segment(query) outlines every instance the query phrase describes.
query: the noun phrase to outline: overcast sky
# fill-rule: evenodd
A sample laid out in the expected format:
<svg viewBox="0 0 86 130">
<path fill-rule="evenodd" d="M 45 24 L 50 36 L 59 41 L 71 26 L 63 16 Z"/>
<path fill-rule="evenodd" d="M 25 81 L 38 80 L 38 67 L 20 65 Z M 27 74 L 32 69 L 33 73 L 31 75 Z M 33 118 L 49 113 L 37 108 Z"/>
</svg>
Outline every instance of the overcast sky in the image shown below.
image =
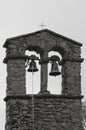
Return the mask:
<svg viewBox="0 0 86 130">
<path fill-rule="evenodd" d="M 5 65 L 2 63 L 3 59 L 5 56 L 5 49 L 3 48 L 2 47 L 7 37 L 8 38 L 13 37 L 18 35 L 30 33 L 41 29 L 39 25 L 43 22 L 42 21 L 46 24 L 46 28 L 47 28 L 60 34 L 73 39 L 82 43 L 83 43 L 82 50 L 82 57 L 85 59 L 83 63 L 82 64 L 82 93 L 85 97 L 84 99 L 86 98 L 85 93 L 86 95 L 86 85 L 85 87 L 86 81 L 86 35 L 86 0 L 0 0 L 0 58 L 0 73 L 1 71 L 0 81 L 1 85 L 0 86 L 0 129 L 3 130 L 4 130 L 5 120 L 5 104 L 3 100 L 4 96 L 5 98 L 6 84 L 6 65 Z M 61 89 L 60 88 L 59 81 L 60 77 L 56 79 L 58 79 L 59 80 L 54 82 L 54 79 L 50 79 L 53 80 L 48 83 L 50 84 L 52 82 L 56 84 L 58 82 L 58 87 L 56 92 L 60 93 Z M 34 82 L 37 82 L 39 85 L 39 77 L 38 80 L 35 80 L 35 75 L 34 78 Z M 36 89 L 38 92 L 39 88 L 36 88 L 36 86 L 35 84 L 34 88 L 36 92 Z M 54 92 L 52 89 L 52 87 L 54 85 L 51 85 L 51 91 Z M 57 88 L 53 88 L 55 91 L 56 89 Z M 38 78 L 39 76 L 39 71 L 38 73 Z M 28 79 L 29 81 L 29 76 Z"/>
</svg>

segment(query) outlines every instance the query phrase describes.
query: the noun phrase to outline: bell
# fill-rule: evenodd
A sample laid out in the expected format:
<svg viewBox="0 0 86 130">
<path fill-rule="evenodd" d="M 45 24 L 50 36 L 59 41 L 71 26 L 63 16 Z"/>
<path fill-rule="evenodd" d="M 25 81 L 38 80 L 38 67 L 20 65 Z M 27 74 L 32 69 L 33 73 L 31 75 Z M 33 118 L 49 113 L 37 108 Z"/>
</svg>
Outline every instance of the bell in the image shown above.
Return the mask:
<svg viewBox="0 0 86 130">
<path fill-rule="evenodd" d="M 26 71 L 31 72 L 37 72 L 38 70 L 36 66 L 36 63 L 33 59 L 30 63 L 29 69 Z"/>
<path fill-rule="evenodd" d="M 58 64 L 55 62 L 52 63 L 51 72 L 50 71 L 49 75 L 54 76 L 60 75 L 61 73 L 58 68 Z"/>
</svg>

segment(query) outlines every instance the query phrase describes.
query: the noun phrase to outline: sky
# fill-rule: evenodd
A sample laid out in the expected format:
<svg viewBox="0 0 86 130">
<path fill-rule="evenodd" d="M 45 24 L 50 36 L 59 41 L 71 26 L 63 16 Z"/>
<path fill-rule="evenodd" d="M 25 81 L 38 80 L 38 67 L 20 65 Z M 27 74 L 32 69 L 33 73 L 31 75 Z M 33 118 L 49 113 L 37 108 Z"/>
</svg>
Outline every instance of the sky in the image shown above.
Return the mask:
<svg viewBox="0 0 86 130">
<path fill-rule="evenodd" d="M 5 98 L 6 94 L 6 75 L 7 77 L 6 68 L 6 64 L 3 64 L 3 60 L 5 56 L 5 48 L 3 48 L 3 45 L 7 38 L 29 33 L 34 32 L 41 29 L 41 27 L 39 26 L 42 22 L 43 21 L 46 26 L 45 28 L 49 29 L 55 32 L 75 40 L 80 42 L 83 44 L 82 49 L 82 58 L 84 58 L 84 62 L 82 64 L 81 72 L 82 80 L 81 78 L 82 90 L 82 95 L 84 95 L 84 101 L 86 98 L 86 86 L 85 88 L 86 80 L 86 66 L 86 17 L 86 0 L 0 0 L 0 74 L 1 72 L 0 79 L 0 84 L 1 82 L 0 89 L 0 129 L 3 130 L 5 129 L 5 102 L 2 100 Z M 49 80 L 48 85 L 51 88 L 47 88 L 53 93 L 55 92 L 60 93 L 61 89 L 60 85 L 61 77 L 51 78 L 49 76 Z M 39 91 L 40 83 L 40 72 L 36 73 L 38 74 L 34 74 L 34 78 L 33 79 L 35 83 L 34 90 L 37 93 Z M 31 74 L 27 74 L 27 92 L 28 94 L 31 90 Z M 54 87 L 57 83 L 58 88 Z"/>
</svg>

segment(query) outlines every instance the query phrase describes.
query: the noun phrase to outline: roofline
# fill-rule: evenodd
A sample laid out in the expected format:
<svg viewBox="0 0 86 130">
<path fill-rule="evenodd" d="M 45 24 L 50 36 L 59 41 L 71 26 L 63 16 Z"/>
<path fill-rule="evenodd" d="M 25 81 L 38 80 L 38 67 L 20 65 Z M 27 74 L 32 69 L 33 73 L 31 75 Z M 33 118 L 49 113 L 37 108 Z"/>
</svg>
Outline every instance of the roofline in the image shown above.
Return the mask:
<svg viewBox="0 0 86 130">
<path fill-rule="evenodd" d="M 7 48 L 8 43 L 10 40 L 14 40 L 22 37 L 25 37 L 37 34 L 38 33 L 45 32 L 45 31 L 52 34 L 52 35 L 62 37 L 60 38 L 64 38 L 64 39 L 74 43 L 78 45 L 78 46 L 82 46 L 82 43 L 79 42 L 65 36 L 52 31 L 48 29 L 44 29 L 42 30 L 38 30 L 38 31 L 27 34 L 23 34 L 18 36 L 12 37 L 7 39 L 3 46 L 3 47 Z"/>
</svg>

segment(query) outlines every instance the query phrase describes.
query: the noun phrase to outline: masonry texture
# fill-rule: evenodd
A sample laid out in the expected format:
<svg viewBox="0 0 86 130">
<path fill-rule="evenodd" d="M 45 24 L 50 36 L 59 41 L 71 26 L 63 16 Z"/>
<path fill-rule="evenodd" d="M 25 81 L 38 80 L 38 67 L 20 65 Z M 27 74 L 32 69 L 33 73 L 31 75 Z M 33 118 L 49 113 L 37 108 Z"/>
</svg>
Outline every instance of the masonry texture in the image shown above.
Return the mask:
<svg viewBox="0 0 86 130">
<path fill-rule="evenodd" d="M 83 130 L 81 114 L 81 100 L 83 96 L 81 96 L 81 63 L 83 60 L 81 57 L 81 48 L 82 44 L 65 37 L 55 33 L 49 30 L 45 29 L 37 32 L 12 38 L 8 39 L 7 40 L 4 45 L 4 46 L 7 50 L 6 51 L 6 57 L 3 62 L 7 64 L 7 82 L 6 99 L 5 97 L 6 105 L 6 123 L 5 130 L 28 130 L 32 129 L 33 124 L 32 119 L 32 96 L 30 95 L 26 95 L 26 80 L 25 64 L 27 57 L 25 54 L 26 50 L 30 51 L 34 51 L 40 54 L 41 78 L 41 83 L 40 90 L 39 94 L 35 95 L 34 96 L 34 130 L 40 130 L 38 129 L 47 130 Z M 54 95 L 50 94 L 47 90 L 48 68 L 49 59 L 48 54 L 51 51 L 55 51 L 60 53 L 62 57 L 62 59 L 60 63 L 62 70 L 61 68 L 62 82 L 62 91 L 61 95 Z"/>
</svg>

